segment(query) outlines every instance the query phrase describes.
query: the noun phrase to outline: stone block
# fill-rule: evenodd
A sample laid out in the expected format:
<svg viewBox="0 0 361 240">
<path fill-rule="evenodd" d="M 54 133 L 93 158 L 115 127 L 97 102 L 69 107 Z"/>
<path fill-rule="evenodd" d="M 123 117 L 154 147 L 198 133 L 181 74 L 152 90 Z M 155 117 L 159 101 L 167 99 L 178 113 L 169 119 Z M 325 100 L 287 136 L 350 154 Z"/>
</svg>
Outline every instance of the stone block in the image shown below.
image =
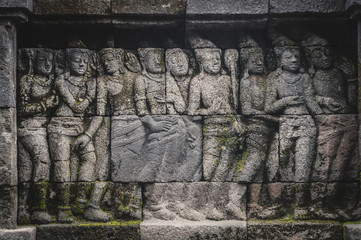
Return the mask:
<svg viewBox="0 0 361 240">
<path fill-rule="evenodd" d="M 0 0 L 0 8 L 24 8 L 30 10 L 28 11 L 32 11 L 33 5 L 33 1 L 31 0 L 14 0 L 10 1 L 6 0 Z"/>
<path fill-rule="evenodd" d="M 274 221 L 272 222 L 261 221 L 257 222 L 248 222 L 248 239 L 252 240 L 265 239 L 293 239 L 328 240 L 338 240 L 343 239 L 343 230 L 341 224 L 334 223 L 322 223 L 300 222 L 287 223 L 280 221 L 281 222 Z"/>
<path fill-rule="evenodd" d="M 316 119 L 319 131 L 317 143 L 318 143 L 317 153 L 317 157 L 314 164 L 314 168 L 312 174 L 312 181 L 321 182 L 359 181 L 360 166 L 358 136 L 357 115 L 325 115 L 323 116 L 317 116 Z"/>
<path fill-rule="evenodd" d="M 145 240 L 151 240 L 155 239 L 162 240 L 174 239 L 181 240 L 195 239 L 199 240 L 204 239 L 224 239 L 228 240 L 235 239 L 243 240 L 247 239 L 247 227 L 246 222 L 240 221 L 220 221 L 216 222 L 212 221 L 202 221 L 198 222 L 190 221 L 161 221 L 147 220 L 142 222 L 140 226 L 142 239 Z"/>
<path fill-rule="evenodd" d="M 201 149 L 202 133 L 200 119 L 193 120 L 187 116 L 173 115 L 148 115 L 143 117 L 133 116 L 118 116 L 112 117 L 111 138 L 111 177 L 112 181 L 130 182 L 134 181 L 145 182 L 194 181 L 199 181 L 201 178 Z M 165 128 L 159 132 L 155 128 L 160 124 Z"/>
<path fill-rule="evenodd" d="M 38 15 L 99 15 L 103 16 L 110 15 L 111 11 L 111 0 L 100 0 L 102 1 L 94 0 L 89 0 L 85 1 L 79 0 L 65 0 L 67 1 L 59 0 L 34 0 L 34 13 Z"/>
<path fill-rule="evenodd" d="M 163 220 L 169 220 L 182 219 L 195 221 L 210 220 L 246 220 L 246 186 L 241 184 L 233 183 L 216 183 L 198 182 L 196 183 L 158 183 L 146 185 L 145 189 L 144 210 L 144 220 L 150 220 L 154 219 Z"/>
<path fill-rule="evenodd" d="M 0 239 L 5 240 L 36 240 L 36 227 L 20 227 L 22 228 L 12 229 L 11 230 L 5 229 L 0 229 Z"/>
<path fill-rule="evenodd" d="M 16 227 L 17 213 L 17 187 L 0 187 L 0 228 L 14 228 Z"/>
<path fill-rule="evenodd" d="M 138 0 L 112 0 L 112 12 L 116 14 L 135 16 L 138 15 L 148 15 L 163 16 L 161 15 L 168 16 L 179 16 L 185 14 L 186 0 L 162 0 L 158 1 Z"/>
<path fill-rule="evenodd" d="M 0 111 L 0 186 L 5 185 L 9 185 L 13 186 L 17 184 L 17 160 L 16 137 L 15 131 L 16 127 L 15 108 L 1 108 Z"/>
<path fill-rule="evenodd" d="M 264 0 L 256 0 L 254 1 L 250 0 L 238 1 L 236 0 L 232 1 L 212 0 L 188 0 L 187 5 L 187 18 L 203 18 L 207 16 L 231 16 L 254 15 L 263 15 L 268 13 L 268 1 Z"/>
<path fill-rule="evenodd" d="M 247 203 L 248 209 L 248 219 L 269 219 L 286 218 L 290 216 L 294 219 L 303 220 L 312 220 L 316 219 L 321 220 L 329 220 L 348 221 L 357 219 L 361 216 L 361 212 L 359 200 L 358 201 L 360 192 L 358 183 L 300 183 L 296 184 L 292 183 L 279 183 L 260 184 L 251 184 L 248 189 L 248 199 Z"/>
<path fill-rule="evenodd" d="M 16 82 L 15 75 L 16 59 L 15 55 L 16 43 L 16 36 L 15 27 L 8 23 L 4 22 L 0 22 L 0 107 L 16 107 L 15 100 L 15 94 Z M 10 1 L 4 1 L 7 2 L 12 2 Z"/>
<path fill-rule="evenodd" d="M 316 0 L 318 1 L 310 0 L 289 1 L 285 0 L 270 0 L 270 13 L 278 14 L 305 13 L 343 13 L 345 9 L 345 0 Z"/>
<path fill-rule="evenodd" d="M 345 236 L 345 240 L 359 240 L 361 235 L 361 224 L 348 224 L 344 226 Z"/>
<path fill-rule="evenodd" d="M 37 227 L 37 240 L 45 240 L 49 239 L 60 240 L 66 240 L 70 239 L 79 240 L 89 240 L 108 239 L 113 240 L 117 239 L 126 240 L 140 239 L 140 228 L 138 223 L 130 222 L 123 222 L 125 223 L 105 224 L 98 224 L 94 225 L 85 223 L 84 224 L 72 225 L 64 224 L 60 225 L 56 224 L 52 225 L 44 225 Z"/>
</svg>

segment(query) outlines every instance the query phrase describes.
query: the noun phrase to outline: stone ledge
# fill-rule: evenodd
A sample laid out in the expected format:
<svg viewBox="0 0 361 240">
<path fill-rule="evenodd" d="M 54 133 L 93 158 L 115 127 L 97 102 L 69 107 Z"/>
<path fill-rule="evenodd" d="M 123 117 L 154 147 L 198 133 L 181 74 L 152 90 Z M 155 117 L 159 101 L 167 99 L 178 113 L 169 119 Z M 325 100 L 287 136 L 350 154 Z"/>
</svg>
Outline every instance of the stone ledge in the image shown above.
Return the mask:
<svg viewBox="0 0 361 240">
<path fill-rule="evenodd" d="M 35 240 L 36 238 L 36 227 L 19 227 L 21 228 L 13 229 L 0 229 L 0 239 L 5 240 Z"/>
<path fill-rule="evenodd" d="M 199 222 L 189 221 L 158 221 L 150 220 L 142 222 L 140 226 L 141 230 L 142 240 L 151 240 L 155 239 L 159 240 L 178 239 L 176 240 L 197 239 L 241 239 L 239 240 L 247 239 L 247 223 L 244 221 L 203 221 Z"/>
<path fill-rule="evenodd" d="M 37 227 L 37 240 L 45 240 L 50 239 L 54 240 L 81 239 L 87 240 L 112 239 L 121 239 L 127 240 L 140 239 L 140 227 L 135 222 L 134 224 L 128 223 L 123 224 L 121 223 L 110 224 L 96 223 L 82 224 L 62 224 L 44 225 Z"/>
<path fill-rule="evenodd" d="M 299 0 L 295 1 L 283 0 L 270 0 L 270 11 L 269 9 L 270 14 L 286 14 L 303 13 L 320 14 L 324 13 L 326 14 L 335 13 L 337 14 L 345 12 L 345 0 Z"/>
</svg>

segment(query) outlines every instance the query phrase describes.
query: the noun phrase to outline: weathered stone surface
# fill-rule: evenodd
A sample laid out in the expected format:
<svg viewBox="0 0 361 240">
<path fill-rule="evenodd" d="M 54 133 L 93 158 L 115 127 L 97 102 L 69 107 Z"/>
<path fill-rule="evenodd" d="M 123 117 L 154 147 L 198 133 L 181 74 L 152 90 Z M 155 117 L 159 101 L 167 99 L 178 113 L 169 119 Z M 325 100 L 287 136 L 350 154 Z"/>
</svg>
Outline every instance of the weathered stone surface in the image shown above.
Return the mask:
<svg viewBox="0 0 361 240">
<path fill-rule="evenodd" d="M 144 218 L 147 220 L 155 219 L 164 220 L 172 220 L 183 219 L 195 221 L 208 220 L 246 220 L 246 186 L 235 183 L 213 183 L 199 182 L 197 183 L 158 183 L 146 185 L 145 189 L 144 210 Z"/>
<path fill-rule="evenodd" d="M 346 240 L 356 240 L 360 239 L 361 233 L 361 224 L 346 224 L 344 230 L 345 228 L 345 234 Z"/>
<path fill-rule="evenodd" d="M 17 157 L 16 140 L 16 136 L 15 131 L 16 127 L 15 108 L 1 108 L 0 111 L 0 186 L 5 185 L 9 185 L 13 186 L 17 184 Z"/>
<path fill-rule="evenodd" d="M 270 0 L 270 13 L 327 13 L 343 13 L 345 8 L 345 0 L 320 0 L 316 1 L 308 0 L 295 1 L 277 0 Z"/>
<path fill-rule="evenodd" d="M 5 240 L 35 240 L 36 238 L 36 227 L 23 227 L 19 228 L 11 230 L 1 229 L 0 232 L 0 239 Z"/>
<path fill-rule="evenodd" d="M 148 115 L 143 117 L 131 116 L 117 116 L 112 118 L 111 149 L 111 176 L 113 181 L 131 182 L 129 181 L 152 182 L 185 181 L 199 181 L 201 178 L 201 151 L 202 132 L 200 122 L 201 118 L 194 118 L 186 116 L 174 115 Z"/>
<path fill-rule="evenodd" d="M 256 240 L 287 239 L 294 239 L 331 240 L 338 240 L 343 239 L 343 232 L 341 224 L 323 223 L 296 222 L 291 223 L 279 222 L 265 222 L 248 222 L 248 239 L 252 240 Z"/>
<path fill-rule="evenodd" d="M 109 15 L 111 12 L 111 0 L 104 0 L 100 1 L 96 0 L 86 0 L 88 1 L 74 0 L 65 1 L 59 0 L 34 0 L 34 13 L 40 15 L 99 15 Z"/>
<path fill-rule="evenodd" d="M 141 73 L 141 66 L 136 54 L 128 50 L 107 48 L 101 50 L 98 54 L 101 63 L 98 68 L 98 70 L 101 74 L 97 79 L 98 86 L 97 95 L 98 99 L 105 102 L 109 102 L 109 109 L 106 109 L 106 114 L 113 115 L 135 115 L 136 113 L 134 94 L 134 83 Z"/>
<path fill-rule="evenodd" d="M 16 227 L 17 211 L 17 187 L 0 187 L 0 228 L 14 228 Z"/>
<path fill-rule="evenodd" d="M 131 16 L 138 15 L 168 15 L 172 16 L 183 15 L 185 12 L 186 0 L 164 0 L 158 1 L 136 0 L 112 0 L 112 12 L 117 14 L 128 15 L 133 15 Z"/>
<path fill-rule="evenodd" d="M 258 0 L 254 1 L 250 0 L 242 1 L 229 1 L 213 0 L 209 1 L 205 0 L 187 0 L 187 18 L 197 18 L 195 17 L 203 18 L 204 16 L 225 15 L 229 16 L 236 15 L 236 16 L 243 15 L 253 15 L 268 14 L 268 1 L 262 0 Z"/>
<path fill-rule="evenodd" d="M 85 224 L 72 225 L 64 224 L 60 225 L 56 224 L 54 225 L 44 225 L 37 227 L 37 239 L 40 240 L 52 239 L 61 240 L 73 239 L 76 240 L 87 240 L 110 239 L 116 239 L 127 240 L 140 239 L 140 228 L 138 223 L 130 222 L 123 222 L 125 223 L 109 224 L 103 224 L 105 225 L 98 224 L 94 225 L 85 223 Z"/>
<path fill-rule="evenodd" d="M 268 219 L 287 218 L 291 216 L 294 219 L 303 220 L 307 219 L 312 220 L 316 219 L 323 220 L 333 220 L 348 221 L 357 219 L 360 216 L 359 197 L 360 192 L 357 183 L 320 183 L 297 183 L 299 184 L 288 183 L 251 184 L 248 190 L 248 199 L 247 203 L 248 211 L 248 219 Z"/>
<path fill-rule="evenodd" d="M 203 165 L 204 179 L 207 181 L 230 181 L 237 178 L 237 174 L 242 170 L 242 165 L 244 162 L 242 158 L 244 139 L 245 127 L 240 118 L 240 116 L 234 116 L 230 115 L 228 116 L 219 116 L 205 117 L 203 129 Z"/>
<path fill-rule="evenodd" d="M 142 239 L 145 240 L 151 240 L 155 239 L 164 240 L 173 239 L 182 240 L 195 239 L 193 240 L 210 239 L 225 239 L 229 240 L 234 239 L 244 240 L 247 239 L 247 231 L 246 222 L 238 221 L 220 221 L 216 222 L 210 221 L 202 221 L 198 222 L 190 221 L 161 221 L 148 220 L 142 222 L 140 226 Z"/>
<path fill-rule="evenodd" d="M 315 160 L 312 176 L 312 181 L 324 182 L 347 181 L 358 181 L 359 177 L 360 164 L 358 148 L 357 121 L 357 115 L 327 115 L 323 116 L 317 116 L 316 119 L 319 129 L 318 140 L 318 152 L 316 162 Z"/>
<path fill-rule="evenodd" d="M 33 1 L 31 0 L 16 0 L 10 1 L 4 0 L 0 0 L 0 8 L 24 8 L 30 10 L 28 11 L 32 11 L 33 5 Z"/>
<path fill-rule="evenodd" d="M 16 83 L 15 79 L 16 53 L 15 49 L 16 39 L 15 27 L 9 22 L 0 22 L 0 83 L 0 107 L 16 107 L 15 100 L 15 89 Z"/>
</svg>

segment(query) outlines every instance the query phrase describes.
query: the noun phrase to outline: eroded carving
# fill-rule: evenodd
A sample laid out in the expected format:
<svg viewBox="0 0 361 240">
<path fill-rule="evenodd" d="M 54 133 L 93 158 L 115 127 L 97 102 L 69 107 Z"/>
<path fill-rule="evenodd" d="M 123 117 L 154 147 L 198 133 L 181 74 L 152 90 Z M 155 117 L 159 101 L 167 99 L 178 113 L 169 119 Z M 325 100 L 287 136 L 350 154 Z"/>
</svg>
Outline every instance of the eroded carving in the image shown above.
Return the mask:
<svg viewBox="0 0 361 240">
<path fill-rule="evenodd" d="M 147 220 L 153 219 L 168 220 L 185 219 L 195 221 L 210 219 L 211 220 L 228 220 L 233 219 L 241 220 L 245 219 L 246 186 L 235 183 L 163 183 L 165 184 L 158 183 L 146 185 L 145 193 L 144 218 Z"/>
</svg>

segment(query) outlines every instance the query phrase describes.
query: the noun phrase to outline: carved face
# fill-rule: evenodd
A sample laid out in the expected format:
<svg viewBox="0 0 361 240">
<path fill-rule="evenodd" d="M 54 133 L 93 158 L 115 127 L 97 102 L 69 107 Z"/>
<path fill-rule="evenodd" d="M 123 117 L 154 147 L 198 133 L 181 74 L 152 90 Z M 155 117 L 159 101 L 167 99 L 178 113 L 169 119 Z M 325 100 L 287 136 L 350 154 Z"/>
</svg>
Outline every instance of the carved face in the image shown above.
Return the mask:
<svg viewBox="0 0 361 240">
<path fill-rule="evenodd" d="M 174 76 L 179 77 L 187 75 L 189 68 L 188 58 L 186 54 L 182 52 L 178 52 L 171 55 L 170 56 L 168 60 L 168 67 L 169 67 L 171 72 Z"/>
<path fill-rule="evenodd" d="M 118 61 L 114 56 L 113 54 L 109 53 L 106 54 L 102 56 L 102 57 L 104 65 L 105 70 L 107 74 L 112 75 L 118 71 L 119 69 Z"/>
<path fill-rule="evenodd" d="M 81 76 L 85 74 L 87 70 L 88 66 L 89 56 L 85 53 L 74 53 L 71 55 L 70 68 L 71 74 L 74 75 Z"/>
<path fill-rule="evenodd" d="M 204 56 L 202 56 L 202 65 L 204 69 L 205 72 L 209 74 L 216 74 L 220 72 L 221 68 L 221 57 L 219 52 L 211 50 L 212 51 L 209 51 L 205 52 Z"/>
<path fill-rule="evenodd" d="M 157 51 L 148 51 L 148 52 L 145 56 L 144 61 L 146 70 L 151 73 L 160 73 L 164 72 L 164 66 L 161 52 Z"/>
<path fill-rule="evenodd" d="M 250 74 L 254 74 L 256 75 L 263 74 L 264 70 L 264 64 L 263 55 L 260 53 L 251 53 L 248 59 L 247 63 L 247 67 Z"/>
<path fill-rule="evenodd" d="M 43 76 L 47 76 L 51 73 L 52 69 L 53 55 L 51 52 L 38 52 L 36 56 L 35 63 L 35 67 L 34 69 L 35 73 Z"/>
<path fill-rule="evenodd" d="M 324 47 L 318 47 L 312 51 L 311 56 L 312 65 L 317 69 L 329 69 L 332 65 L 332 57 L 330 56 L 330 52 L 328 48 Z"/>
<path fill-rule="evenodd" d="M 283 70 L 291 72 L 296 72 L 299 70 L 300 66 L 300 61 L 299 50 L 290 48 L 291 49 L 287 49 L 284 51 L 283 52 L 281 56 L 281 66 Z"/>
</svg>

